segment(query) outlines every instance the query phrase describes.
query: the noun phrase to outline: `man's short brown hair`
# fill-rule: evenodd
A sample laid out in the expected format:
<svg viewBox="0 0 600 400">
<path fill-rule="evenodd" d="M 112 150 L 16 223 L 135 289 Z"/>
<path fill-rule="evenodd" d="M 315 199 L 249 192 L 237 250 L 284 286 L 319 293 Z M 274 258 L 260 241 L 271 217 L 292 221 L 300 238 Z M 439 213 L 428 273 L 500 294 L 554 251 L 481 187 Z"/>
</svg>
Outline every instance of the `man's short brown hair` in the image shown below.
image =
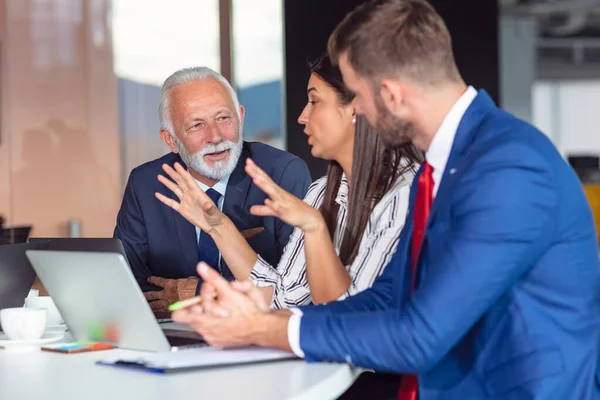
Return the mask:
<svg viewBox="0 0 600 400">
<path fill-rule="evenodd" d="M 346 54 L 351 65 L 356 72 L 372 81 L 388 76 L 400 74 L 419 83 L 432 85 L 461 79 L 453 55 L 451 38 L 443 19 L 426 0 L 373 0 L 360 5 L 339 24 L 329 39 L 328 48 L 332 62 L 337 63 L 342 54 Z"/>
</svg>

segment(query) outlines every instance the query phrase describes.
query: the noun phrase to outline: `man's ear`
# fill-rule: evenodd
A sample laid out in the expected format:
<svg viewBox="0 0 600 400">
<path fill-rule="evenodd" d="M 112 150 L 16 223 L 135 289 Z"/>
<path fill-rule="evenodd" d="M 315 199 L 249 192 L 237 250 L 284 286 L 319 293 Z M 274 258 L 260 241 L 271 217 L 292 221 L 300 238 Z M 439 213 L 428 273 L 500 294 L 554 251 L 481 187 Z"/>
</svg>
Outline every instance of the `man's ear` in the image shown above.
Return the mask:
<svg viewBox="0 0 600 400">
<path fill-rule="evenodd" d="M 245 109 L 241 104 L 240 106 L 240 125 L 241 129 L 239 133 L 241 135 L 243 134 L 243 130 L 245 117 Z"/>
<path fill-rule="evenodd" d="M 167 130 L 163 129 L 160 130 L 160 135 L 162 140 L 169 148 L 172 152 L 177 154 L 178 153 L 178 149 L 174 141 L 172 136 Z"/>
<path fill-rule="evenodd" d="M 404 105 L 404 95 L 401 83 L 395 80 L 388 79 L 382 81 L 380 91 L 380 95 L 386 108 L 393 114 L 396 115 L 400 112 Z"/>
</svg>

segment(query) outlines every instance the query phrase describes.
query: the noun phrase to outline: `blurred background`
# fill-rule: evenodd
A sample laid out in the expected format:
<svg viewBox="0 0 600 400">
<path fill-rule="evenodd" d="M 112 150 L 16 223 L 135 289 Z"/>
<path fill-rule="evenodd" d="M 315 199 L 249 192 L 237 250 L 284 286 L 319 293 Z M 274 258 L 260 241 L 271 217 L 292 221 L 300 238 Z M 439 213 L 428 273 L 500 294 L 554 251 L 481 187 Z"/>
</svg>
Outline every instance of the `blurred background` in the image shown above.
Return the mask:
<svg viewBox="0 0 600 400">
<path fill-rule="evenodd" d="M 165 78 L 181 67 L 208 65 L 230 79 L 247 111 L 243 138 L 265 142 L 305 158 L 315 179 L 322 175 L 327 163 L 313 159 L 297 119 L 306 101 L 307 61 L 325 51 L 327 38 L 346 13 L 363 1 L 355 0 L 0 0 L 0 213 L 10 241 L 21 235 L 61 237 L 75 236 L 92 237 L 111 236 L 126 180 L 132 168 L 168 152 L 159 137 L 157 106 L 160 87 Z M 594 207 L 598 207 L 600 128 L 600 0 L 431 0 L 446 21 L 452 33 L 458 64 L 468 83 L 487 90 L 501 106 L 544 130 L 579 174 Z"/>
</svg>

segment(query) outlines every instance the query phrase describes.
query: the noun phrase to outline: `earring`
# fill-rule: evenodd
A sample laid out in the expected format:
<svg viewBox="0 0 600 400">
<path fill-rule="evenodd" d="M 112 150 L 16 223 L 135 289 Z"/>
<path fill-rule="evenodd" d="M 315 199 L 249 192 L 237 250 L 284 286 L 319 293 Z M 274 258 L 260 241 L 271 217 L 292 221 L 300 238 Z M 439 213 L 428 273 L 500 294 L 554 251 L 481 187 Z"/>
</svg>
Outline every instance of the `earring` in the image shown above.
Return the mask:
<svg viewBox="0 0 600 400">
<path fill-rule="evenodd" d="M 356 125 L 356 117 L 353 117 L 352 122 L 353 125 Z"/>
</svg>

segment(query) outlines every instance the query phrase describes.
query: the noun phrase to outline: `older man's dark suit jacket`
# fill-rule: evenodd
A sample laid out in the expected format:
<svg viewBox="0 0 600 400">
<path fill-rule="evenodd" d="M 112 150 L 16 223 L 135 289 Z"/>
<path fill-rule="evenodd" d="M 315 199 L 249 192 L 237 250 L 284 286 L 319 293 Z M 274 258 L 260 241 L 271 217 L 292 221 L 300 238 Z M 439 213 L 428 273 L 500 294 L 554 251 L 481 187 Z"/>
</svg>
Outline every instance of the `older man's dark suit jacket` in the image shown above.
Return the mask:
<svg viewBox="0 0 600 400">
<path fill-rule="evenodd" d="M 117 220 L 114 236 L 122 241 L 131 269 L 142 290 L 158 289 L 146 282 L 149 276 L 158 276 L 172 279 L 198 276 L 195 269 L 198 259 L 198 248 L 195 227 L 176 212 L 155 198 L 155 191 L 175 199 L 175 195 L 157 180 L 157 174 L 163 174 L 162 165 L 166 163 L 173 166 L 175 162 L 183 163 L 178 154 L 170 153 L 162 157 L 139 166 L 131 172 Z M 276 266 L 293 228 L 274 217 L 259 217 L 250 214 L 250 206 L 263 204 L 266 196 L 252 181 L 244 169 L 246 159 L 250 158 L 284 189 L 298 197 L 303 198 L 311 181 L 309 170 L 305 162 L 296 156 L 261 143 L 244 142 L 243 150 L 237 165 L 228 182 L 222 211 L 234 222 L 239 231 L 263 227 L 263 231 L 248 239 L 250 246 L 272 265 Z M 227 279 L 234 279 L 224 260 L 221 260 L 221 271 Z"/>
</svg>

